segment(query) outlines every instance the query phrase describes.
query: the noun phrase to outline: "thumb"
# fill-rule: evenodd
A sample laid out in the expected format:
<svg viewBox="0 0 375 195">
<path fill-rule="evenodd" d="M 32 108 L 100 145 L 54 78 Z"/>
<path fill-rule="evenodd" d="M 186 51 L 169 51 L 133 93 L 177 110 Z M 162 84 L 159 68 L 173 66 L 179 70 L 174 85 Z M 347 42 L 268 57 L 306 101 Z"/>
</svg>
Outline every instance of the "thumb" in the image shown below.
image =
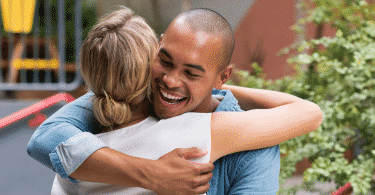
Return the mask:
<svg viewBox="0 0 375 195">
<path fill-rule="evenodd" d="M 189 159 L 197 158 L 203 156 L 204 156 L 208 154 L 208 150 L 205 149 L 205 150 L 195 147 L 191 147 L 193 148 L 185 148 L 183 151 L 183 157 L 188 160 Z"/>
</svg>

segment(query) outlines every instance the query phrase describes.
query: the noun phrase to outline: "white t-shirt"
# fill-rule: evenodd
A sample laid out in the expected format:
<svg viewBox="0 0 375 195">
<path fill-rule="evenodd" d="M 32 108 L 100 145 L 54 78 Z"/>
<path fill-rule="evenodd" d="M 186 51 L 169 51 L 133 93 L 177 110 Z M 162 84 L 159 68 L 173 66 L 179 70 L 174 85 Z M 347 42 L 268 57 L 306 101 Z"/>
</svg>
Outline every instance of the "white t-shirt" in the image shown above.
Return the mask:
<svg viewBox="0 0 375 195">
<path fill-rule="evenodd" d="M 185 114 L 175 117 L 169 119 L 159 120 L 153 117 L 149 117 L 143 121 L 134 125 L 120 129 L 95 135 L 100 139 L 109 147 L 116 150 L 131 156 L 149 159 L 156 160 L 165 154 L 177 148 L 185 148 L 196 147 L 208 150 L 208 154 L 202 157 L 190 161 L 201 163 L 208 163 L 210 158 L 211 148 L 211 132 L 210 127 L 211 117 L 211 113 L 185 113 Z M 92 195 L 121 194 L 132 195 L 157 194 L 149 190 L 135 187 L 126 187 L 99 183 L 79 181 L 75 184 L 68 179 L 64 179 L 56 174 L 51 193 L 53 195 L 83 195 L 88 194 Z"/>
</svg>

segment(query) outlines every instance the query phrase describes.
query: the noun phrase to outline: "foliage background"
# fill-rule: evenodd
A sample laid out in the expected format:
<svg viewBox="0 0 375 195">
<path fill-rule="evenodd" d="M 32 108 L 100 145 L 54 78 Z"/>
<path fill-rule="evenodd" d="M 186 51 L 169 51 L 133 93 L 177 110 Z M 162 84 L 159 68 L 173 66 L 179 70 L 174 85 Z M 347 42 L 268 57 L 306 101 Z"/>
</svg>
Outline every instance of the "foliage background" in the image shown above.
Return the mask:
<svg viewBox="0 0 375 195">
<path fill-rule="evenodd" d="M 306 16 L 291 28 L 298 33 L 304 33 L 303 25 L 313 23 L 318 26 L 318 31 L 324 25 L 329 25 L 338 31 L 335 37 L 322 37 L 314 39 L 307 39 L 283 49 L 279 54 L 289 54 L 288 63 L 295 68 L 297 74 L 293 76 L 287 76 L 278 80 L 266 80 L 261 68 L 256 64 L 252 64 L 255 74 L 251 75 L 247 72 L 235 70 L 235 78 L 229 83 L 254 88 L 261 88 L 285 92 L 312 101 L 319 105 L 325 115 L 322 125 L 316 130 L 310 133 L 290 140 L 279 145 L 282 156 L 280 178 L 280 187 L 279 194 L 295 194 L 299 188 L 311 191 L 317 191 L 313 187 L 315 182 L 324 182 L 333 181 L 337 184 L 337 188 L 350 182 L 354 189 L 354 194 L 367 194 L 371 191 L 375 191 L 373 179 L 375 164 L 375 145 L 373 141 L 375 137 L 375 81 L 374 77 L 375 69 L 375 11 L 373 5 L 369 5 L 363 0 L 312 0 L 298 5 L 306 12 Z M 311 160 L 312 166 L 304 172 L 304 183 L 300 186 L 288 189 L 284 188 L 285 179 L 292 177 L 296 163 L 302 161 L 305 157 Z M 344 156 L 344 152 L 353 147 L 353 143 L 361 143 L 362 154 L 356 156 L 351 163 Z"/>
</svg>

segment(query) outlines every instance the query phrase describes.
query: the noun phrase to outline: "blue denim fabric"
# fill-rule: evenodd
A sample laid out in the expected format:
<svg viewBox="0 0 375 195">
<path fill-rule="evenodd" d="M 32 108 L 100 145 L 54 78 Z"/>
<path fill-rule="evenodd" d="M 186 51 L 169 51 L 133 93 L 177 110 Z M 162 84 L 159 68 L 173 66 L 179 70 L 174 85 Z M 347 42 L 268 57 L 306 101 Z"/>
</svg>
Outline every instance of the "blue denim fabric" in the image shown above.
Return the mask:
<svg viewBox="0 0 375 195">
<path fill-rule="evenodd" d="M 215 168 L 213 172 L 213 176 L 210 182 L 210 187 L 207 193 L 209 195 L 227 195 L 231 194 L 242 195 L 251 195 L 255 194 L 270 195 L 275 195 L 278 190 L 279 186 L 280 156 L 279 145 L 273 147 L 249 151 L 245 151 L 231 154 L 223 157 L 214 162 Z M 226 111 L 233 111 L 242 112 L 243 110 L 239 107 L 238 102 L 230 91 L 226 90 L 218 90 L 214 89 L 212 95 L 225 96 L 215 112 Z"/>
<path fill-rule="evenodd" d="M 55 171 L 65 179 L 71 173 L 89 156 L 97 150 L 107 146 L 92 134 L 96 129 L 100 129 L 101 125 L 96 121 L 92 111 L 92 104 L 90 100 L 93 93 L 89 92 L 75 101 L 66 105 L 51 116 L 35 131 L 27 147 L 27 151 L 30 156 Z M 215 167 L 213 173 L 213 177 L 210 182 L 210 188 L 207 195 L 222 194 L 260 194 L 265 195 L 272 194 L 276 194 L 279 186 L 278 181 L 280 165 L 280 155 L 278 146 L 268 148 L 241 152 L 228 155 L 219 159 L 214 163 Z M 224 97 L 221 102 L 216 111 L 243 111 L 239 106 L 237 101 L 230 91 L 222 90 L 213 90 L 212 94 Z M 57 151 L 62 144 L 68 149 L 65 151 L 71 159 L 64 159 Z M 65 165 L 70 161 L 69 166 Z M 75 180 L 70 178 L 73 182 Z"/>
<path fill-rule="evenodd" d="M 27 152 L 31 157 L 58 173 L 61 177 L 66 178 L 77 168 L 84 162 L 84 160 L 97 150 L 107 146 L 95 136 L 90 133 L 95 133 L 94 131 L 103 127 L 95 118 L 93 114 L 91 98 L 93 93 L 89 92 L 76 100 L 64 106 L 52 115 L 36 129 L 27 146 Z M 57 149 L 61 145 L 72 147 L 65 147 L 71 149 L 67 156 L 72 156 L 69 160 L 73 160 L 73 164 L 76 167 L 70 167 L 70 171 L 65 169 L 67 167 L 64 162 L 68 162 L 68 159 L 64 159 L 58 154 Z M 72 178 L 69 178 L 74 182 L 76 181 Z"/>
</svg>

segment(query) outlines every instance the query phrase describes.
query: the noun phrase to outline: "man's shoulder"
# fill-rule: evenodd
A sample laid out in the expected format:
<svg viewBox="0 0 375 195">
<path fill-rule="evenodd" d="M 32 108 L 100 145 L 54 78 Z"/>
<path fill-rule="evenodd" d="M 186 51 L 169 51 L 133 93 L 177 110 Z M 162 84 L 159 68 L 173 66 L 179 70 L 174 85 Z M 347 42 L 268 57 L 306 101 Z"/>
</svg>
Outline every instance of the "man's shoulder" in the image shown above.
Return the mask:
<svg viewBox="0 0 375 195">
<path fill-rule="evenodd" d="M 222 163 L 224 163 L 227 168 L 232 170 L 230 173 L 233 178 L 242 174 L 242 173 L 257 172 L 258 176 L 260 176 L 259 174 L 269 173 L 270 169 L 276 169 L 273 171 L 277 172 L 280 167 L 280 150 L 279 145 L 255 150 L 243 151 L 239 152 L 230 154 L 226 156 L 222 157 Z"/>
<path fill-rule="evenodd" d="M 212 97 L 213 96 L 217 98 L 221 101 L 215 112 L 224 111 L 234 111 L 239 112 L 244 111 L 239 107 L 238 102 L 239 101 L 235 98 L 230 90 L 223 90 L 213 89 L 212 93 Z"/>
<path fill-rule="evenodd" d="M 252 150 L 238 152 L 230 154 L 222 158 L 226 158 L 226 160 L 235 158 L 238 160 L 234 162 L 239 164 L 236 165 L 243 164 L 250 164 L 254 165 L 257 164 L 262 167 L 264 163 L 268 161 L 272 161 L 277 160 L 280 156 L 280 149 L 279 145 L 275 145 L 270 147 Z"/>
</svg>

